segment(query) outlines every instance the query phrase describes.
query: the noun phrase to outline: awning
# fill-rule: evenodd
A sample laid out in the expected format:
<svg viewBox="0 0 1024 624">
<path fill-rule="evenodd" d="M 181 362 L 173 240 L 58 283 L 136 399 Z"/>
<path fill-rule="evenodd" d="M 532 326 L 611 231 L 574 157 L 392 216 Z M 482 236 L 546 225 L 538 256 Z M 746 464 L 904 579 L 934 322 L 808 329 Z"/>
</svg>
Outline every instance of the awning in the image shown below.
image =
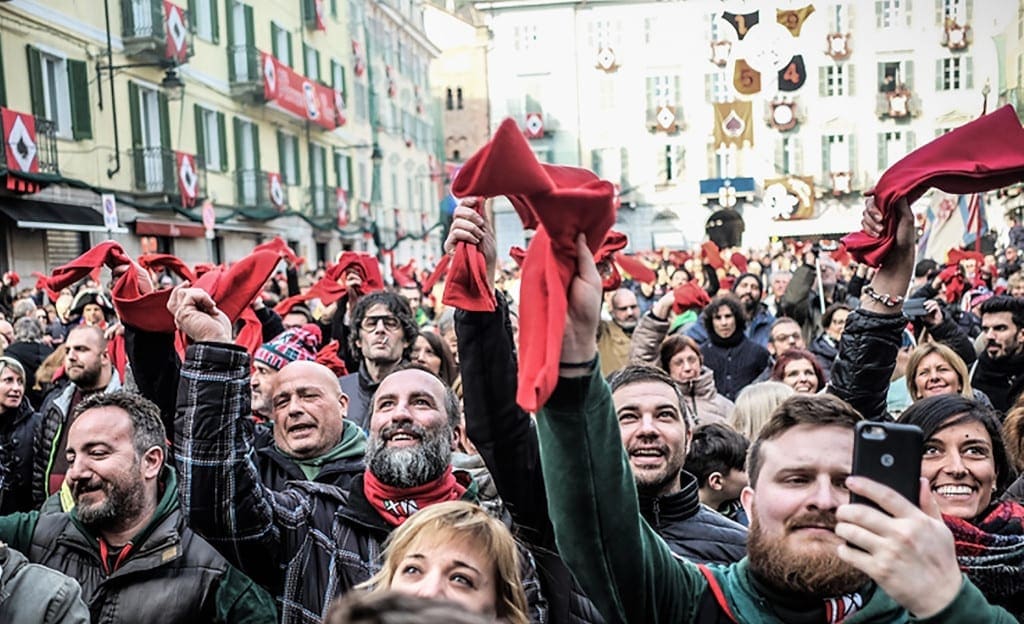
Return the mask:
<svg viewBox="0 0 1024 624">
<path fill-rule="evenodd" d="M 134 223 L 135 234 L 139 236 L 156 236 L 180 238 L 203 238 L 205 235 L 205 230 L 203 224 L 188 222 L 182 222 L 136 219 Z"/>
<path fill-rule="evenodd" d="M 85 206 L 32 201 L 5 201 L 0 204 L 0 212 L 16 224 L 17 228 L 28 229 L 59 230 L 85 232 L 106 232 L 103 216 L 97 209 Z M 118 228 L 117 232 L 125 232 L 126 230 Z"/>
</svg>

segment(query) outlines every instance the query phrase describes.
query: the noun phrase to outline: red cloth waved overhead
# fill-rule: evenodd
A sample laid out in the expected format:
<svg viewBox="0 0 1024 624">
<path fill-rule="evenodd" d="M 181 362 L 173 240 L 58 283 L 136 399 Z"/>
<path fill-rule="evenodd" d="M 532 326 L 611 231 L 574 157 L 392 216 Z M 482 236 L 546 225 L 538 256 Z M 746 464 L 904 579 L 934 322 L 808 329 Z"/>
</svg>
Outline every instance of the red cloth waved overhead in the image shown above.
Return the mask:
<svg viewBox="0 0 1024 624">
<path fill-rule="evenodd" d="M 296 268 L 304 263 L 305 259 L 297 255 L 279 235 L 268 241 L 255 246 L 254 251 L 270 251 L 276 253 L 283 259 Z"/>
<path fill-rule="evenodd" d="M 173 272 L 180 277 L 191 282 L 195 282 L 197 278 L 191 269 L 178 257 L 168 254 L 157 254 L 146 254 L 139 256 L 138 261 L 139 265 L 148 270 L 154 272 L 166 269 Z"/>
<path fill-rule="evenodd" d="M 470 245 L 463 241 L 458 241 L 455 247 L 454 254 L 448 266 L 448 274 L 442 299 L 444 304 L 468 311 L 487 312 L 493 311 L 496 306 L 495 296 L 488 284 L 486 261 L 483 252 L 475 245 Z M 478 201 L 474 209 L 479 214 L 483 215 L 483 201 Z M 453 184 L 453 194 L 456 187 Z"/>
<path fill-rule="evenodd" d="M 427 278 L 424 282 L 422 287 L 423 293 L 429 295 L 432 291 L 434 287 L 440 279 L 444 278 L 448 271 L 452 256 L 448 254 L 444 254 Z"/>
<path fill-rule="evenodd" d="M 1012 106 L 1008 105 L 988 115 L 981 117 L 937 138 L 907 155 L 883 173 L 873 191 L 875 202 L 884 215 L 885 229 L 881 238 L 875 238 L 863 232 L 851 233 L 843 239 L 851 256 L 857 261 L 878 267 L 893 245 L 896 227 L 894 205 L 901 197 L 912 203 L 921 197 L 927 189 L 934 187 L 950 193 L 963 194 L 979 192 L 1000 188 L 1024 179 L 1024 131 Z"/>
<path fill-rule="evenodd" d="M 318 298 L 324 306 L 329 305 L 346 295 L 345 277 L 351 270 L 360 275 L 363 283 L 357 290 L 360 295 L 384 289 L 379 263 L 376 258 L 366 253 L 346 251 L 342 253 L 337 264 L 328 267 L 324 276 L 307 291 L 282 300 L 274 309 L 279 314 L 285 314 L 297 303 Z"/>
<path fill-rule="evenodd" d="M 569 284 L 576 272 L 575 238 L 584 232 L 592 254 L 598 251 L 615 219 L 613 185 L 584 169 L 539 163 L 514 120 L 506 119 L 489 142 L 463 165 L 452 185 L 452 193 L 458 197 L 470 195 L 489 197 L 503 194 L 516 206 L 527 227 L 536 226 L 537 232 L 530 243 L 522 268 L 519 368 L 517 402 L 526 411 L 535 411 L 545 403 L 557 383 L 559 359 L 567 311 L 567 293 Z"/>
</svg>

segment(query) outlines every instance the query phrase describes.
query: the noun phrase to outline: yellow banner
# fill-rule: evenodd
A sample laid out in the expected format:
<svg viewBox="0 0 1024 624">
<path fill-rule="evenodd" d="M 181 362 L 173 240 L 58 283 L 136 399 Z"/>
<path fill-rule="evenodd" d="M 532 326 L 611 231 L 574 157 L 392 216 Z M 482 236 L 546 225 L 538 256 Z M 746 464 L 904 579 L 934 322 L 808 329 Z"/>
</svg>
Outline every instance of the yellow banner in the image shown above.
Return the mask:
<svg viewBox="0 0 1024 624">
<path fill-rule="evenodd" d="M 714 127 L 715 146 L 734 145 L 740 148 L 744 147 L 744 142 L 753 147 L 752 103 L 748 101 L 736 101 L 714 103 L 715 122 Z"/>
</svg>

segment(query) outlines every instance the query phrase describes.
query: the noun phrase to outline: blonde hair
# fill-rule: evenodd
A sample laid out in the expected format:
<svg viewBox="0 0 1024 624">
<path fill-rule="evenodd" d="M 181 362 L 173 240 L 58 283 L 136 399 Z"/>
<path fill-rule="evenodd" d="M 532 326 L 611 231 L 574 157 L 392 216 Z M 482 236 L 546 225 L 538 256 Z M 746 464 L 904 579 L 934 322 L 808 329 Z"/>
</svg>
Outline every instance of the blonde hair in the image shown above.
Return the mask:
<svg viewBox="0 0 1024 624">
<path fill-rule="evenodd" d="M 495 617 L 510 624 L 528 624 L 527 604 L 520 573 L 518 548 L 514 539 L 506 526 L 491 516 L 480 506 L 462 501 L 453 501 L 431 505 L 415 513 L 390 535 L 385 543 L 384 556 L 381 569 L 367 581 L 357 586 L 375 593 L 389 591 L 393 579 L 402 560 L 412 548 L 425 542 L 444 543 L 449 541 L 464 540 L 492 559 L 495 573 Z"/>
<path fill-rule="evenodd" d="M 750 385 L 740 392 L 735 401 L 735 406 L 732 416 L 732 427 L 751 440 L 756 439 L 760 431 L 769 420 L 777 407 L 784 401 L 795 393 L 793 388 L 779 381 L 765 381 Z"/>
<path fill-rule="evenodd" d="M 958 376 L 961 386 L 959 394 L 964 397 L 970 399 L 974 397 L 969 378 L 969 373 L 966 365 L 960 356 L 949 347 L 944 344 L 936 342 L 924 342 L 914 348 L 907 361 L 905 377 L 910 397 L 914 401 L 920 400 L 921 396 L 917 390 L 915 381 L 917 369 L 924 358 L 932 354 L 937 354 L 951 366 Z"/>
</svg>

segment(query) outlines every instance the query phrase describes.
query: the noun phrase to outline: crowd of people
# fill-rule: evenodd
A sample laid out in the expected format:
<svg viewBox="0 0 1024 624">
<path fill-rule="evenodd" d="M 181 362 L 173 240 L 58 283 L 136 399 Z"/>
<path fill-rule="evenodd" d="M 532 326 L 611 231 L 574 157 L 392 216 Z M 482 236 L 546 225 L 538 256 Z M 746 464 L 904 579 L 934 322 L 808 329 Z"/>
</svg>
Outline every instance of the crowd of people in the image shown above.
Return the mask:
<svg viewBox="0 0 1024 624">
<path fill-rule="evenodd" d="M 916 259 L 914 220 L 905 197 L 884 207 L 867 198 L 862 233 L 892 241 L 872 263 L 854 263 L 846 249 L 791 241 L 753 250 L 702 248 L 622 254 L 622 235 L 587 241 L 586 226 L 551 244 L 543 286 L 531 281 L 530 256 L 498 250 L 482 197 L 460 198 L 445 242 L 446 260 L 429 271 L 349 250 L 328 265 L 310 269 L 278 238 L 228 267 L 189 267 L 173 256 L 129 258 L 116 242 L 106 242 L 30 286 L 6 273 L 0 296 L 0 622 L 225 622 L 306 624 L 360 622 L 797 622 L 1012 622 L 1024 614 L 1024 382 L 1024 274 L 1014 242 L 993 256 L 953 248 L 943 263 Z M 862 420 L 911 424 L 921 429 L 920 480 L 914 500 L 851 471 L 855 428 Z"/>
</svg>

